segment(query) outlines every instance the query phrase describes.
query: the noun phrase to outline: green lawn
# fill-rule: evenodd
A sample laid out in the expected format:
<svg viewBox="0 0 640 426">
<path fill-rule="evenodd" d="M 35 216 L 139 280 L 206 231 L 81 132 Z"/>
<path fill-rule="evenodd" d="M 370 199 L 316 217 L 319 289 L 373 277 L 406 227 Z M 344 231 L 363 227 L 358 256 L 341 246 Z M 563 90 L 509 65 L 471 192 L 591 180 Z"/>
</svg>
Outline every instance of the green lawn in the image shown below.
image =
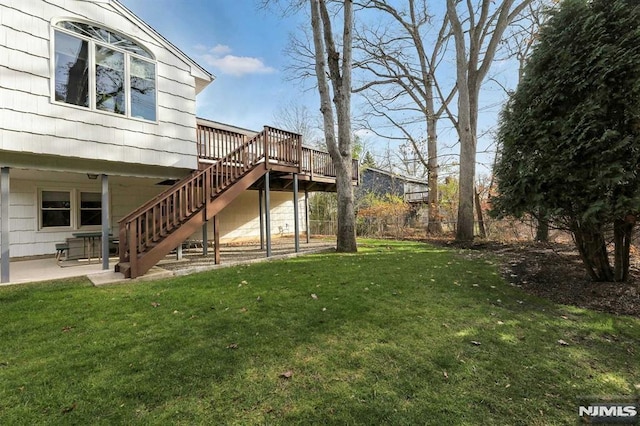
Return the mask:
<svg viewBox="0 0 640 426">
<path fill-rule="evenodd" d="M 503 282 L 496 265 L 486 260 L 468 261 L 455 252 L 418 243 L 363 240 L 359 254 L 322 254 L 227 269 L 166 280 L 97 288 L 82 280 L 0 288 L 0 424 L 243 424 L 382 424 L 405 425 L 430 424 L 576 424 L 579 398 L 589 396 L 634 396 L 640 392 L 640 319 L 607 315 L 553 304 L 529 296 Z"/>
</svg>

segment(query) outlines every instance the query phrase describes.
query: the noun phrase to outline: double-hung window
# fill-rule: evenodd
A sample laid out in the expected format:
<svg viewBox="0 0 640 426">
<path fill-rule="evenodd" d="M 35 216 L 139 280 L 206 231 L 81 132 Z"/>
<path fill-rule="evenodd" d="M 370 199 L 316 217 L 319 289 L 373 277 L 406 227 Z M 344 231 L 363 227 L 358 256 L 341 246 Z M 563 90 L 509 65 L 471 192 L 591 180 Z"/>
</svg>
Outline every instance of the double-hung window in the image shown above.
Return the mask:
<svg viewBox="0 0 640 426">
<path fill-rule="evenodd" d="M 41 228 L 64 227 L 70 227 L 72 224 L 72 206 L 71 191 L 41 191 L 41 210 L 40 224 Z"/>
<path fill-rule="evenodd" d="M 124 116 L 156 121 L 157 101 L 157 83 L 156 62 L 149 51 L 129 38 L 101 27 L 86 23 L 70 21 L 57 22 L 54 32 L 54 42 L 55 62 L 54 83 L 55 101 L 99 111 L 103 111 Z"/>
<path fill-rule="evenodd" d="M 80 210 L 79 214 L 80 224 L 81 227 L 88 226 L 97 226 L 101 225 L 102 207 L 101 193 L 85 192 L 80 192 Z"/>
<path fill-rule="evenodd" d="M 97 227 L 101 225 L 102 221 L 102 195 L 98 192 L 92 192 L 70 189 L 48 190 L 44 189 L 40 191 L 39 228 L 44 229 L 61 228 L 80 229 L 88 227 Z"/>
</svg>

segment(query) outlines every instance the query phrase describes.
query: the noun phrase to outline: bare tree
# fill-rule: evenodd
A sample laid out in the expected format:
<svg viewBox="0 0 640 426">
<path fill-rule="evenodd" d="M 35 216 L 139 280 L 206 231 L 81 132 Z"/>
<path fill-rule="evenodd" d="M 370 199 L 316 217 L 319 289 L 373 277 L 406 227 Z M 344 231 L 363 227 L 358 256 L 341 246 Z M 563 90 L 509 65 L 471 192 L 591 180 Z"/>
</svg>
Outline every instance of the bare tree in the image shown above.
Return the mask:
<svg viewBox="0 0 640 426">
<path fill-rule="evenodd" d="M 325 144 L 320 135 L 322 125 L 318 116 L 314 115 L 306 106 L 294 103 L 289 103 L 278 108 L 274 116 L 274 121 L 275 125 L 284 129 L 295 132 L 301 135 L 303 142 L 311 146 L 318 147 Z"/>
<path fill-rule="evenodd" d="M 386 134 L 376 123 L 367 126 L 382 137 L 409 142 L 417 158 L 428 171 L 429 201 L 428 233 L 437 234 L 443 232 L 439 211 L 438 180 L 438 141 L 437 124 L 455 94 L 455 86 L 444 96 L 436 78 L 436 70 L 442 58 L 450 32 L 448 21 L 444 18 L 439 27 L 432 26 L 432 18 L 428 13 L 426 0 L 408 0 L 404 9 L 395 2 L 383 0 L 366 0 L 361 2 L 362 6 L 382 13 L 391 18 L 390 25 L 362 27 L 357 33 L 355 47 L 362 56 L 357 64 L 365 73 L 363 85 L 354 90 L 363 93 L 373 116 L 385 119 L 397 136 Z M 420 143 L 426 137 L 427 145 L 426 154 Z M 428 46 L 428 40 L 434 41 Z"/>
<path fill-rule="evenodd" d="M 320 110 L 324 120 L 324 134 L 328 150 L 336 170 L 336 179 L 338 204 L 337 252 L 357 252 L 354 201 L 354 196 L 352 184 L 352 144 L 351 117 L 352 61 L 353 19 L 353 0 L 345 0 L 341 2 L 342 40 L 342 56 L 334 36 L 331 17 L 327 5 L 327 0 L 310 0 L 316 75 L 321 104 Z"/>
<path fill-rule="evenodd" d="M 323 120 L 324 139 L 336 171 L 336 181 L 338 208 L 337 251 L 342 252 L 357 252 L 353 186 L 352 181 L 353 174 L 352 155 L 353 148 L 351 118 L 352 50 L 354 18 L 354 0 L 261 0 L 262 5 L 279 4 L 285 13 L 296 12 L 308 4 L 311 27 L 311 38 L 307 32 L 303 31 L 304 39 L 293 37 L 288 52 L 295 62 L 288 68 L 301 79 L 315 75 Z M 342 32 L 334 35 L 333 24 L 342 25 Z"/>
<path fill-rule="evenodd" d="M 460 146 L 459 203 L 457 222 L 456 239 L 460 241 L 471 241 L 474 235 L 474 187 L 476 163 L 478 111 L 480 88 L 493 62 L 497 50 L 507 27 L 533 0 L 503 0 L 499 2 L 492 0 L 446 0 L 447 14 L 455 43 L 456 63 L 456 83 L 458 91 L 457 117 L 451 116 L 459 138 Z"/>
<path fill-rule="evenodd" d="M 413 177 L 423 179 L 428 177 L 428 169 L 425 164 L 420 161 L 416 154 L 416 147 L 421 152 L 427 152 L 426 143 L 427 141 L 423 139 L 414 143 L 410 142 L 406 142 L 399 145 L 395 153 L 395 156 L 400 167 L 402 174 Z"/>
<path fill-rule="evenodd" d="M 533 0 L 510 25 L 504 40 L 505 50 L 508 57 L 517 59 L 518 65 L 518 82 L 522 79 L 524 71 L 524 67 L 538 38 L 538 34 L 541 26 L 545 23 L 549 16 L 549 11 L 557 5 L 560 0 Z"/>
</svg>

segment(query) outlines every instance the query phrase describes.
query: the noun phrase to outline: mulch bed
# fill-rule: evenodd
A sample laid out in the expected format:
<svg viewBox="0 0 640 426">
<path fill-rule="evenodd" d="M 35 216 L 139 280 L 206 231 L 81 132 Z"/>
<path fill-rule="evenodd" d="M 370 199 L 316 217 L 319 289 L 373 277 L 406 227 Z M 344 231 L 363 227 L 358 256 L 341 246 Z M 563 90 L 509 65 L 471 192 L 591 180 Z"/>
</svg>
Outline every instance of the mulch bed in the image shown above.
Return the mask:
<svg viewBox="0 0 640 426">
<path fill-rule="evenodd" d="M 425 241 L 432 244 L 462 249 L 465 256 L 474 257 L 490 257 L 499 261 L 502 273 L 506 280 L 528 293 L 559 303 L 620 315 L 628 315 L 640 317 L 640 258 L 631 257 L 630 280 L 626 283 L 613 283 L 609 282 L 597 283 L 591 281 L 574 246 L 570 244 L 556 243 L 515 242 L 507 243 L 481 241 L 459 245 L 450 239 L 429 239 Z"/>
</svg>

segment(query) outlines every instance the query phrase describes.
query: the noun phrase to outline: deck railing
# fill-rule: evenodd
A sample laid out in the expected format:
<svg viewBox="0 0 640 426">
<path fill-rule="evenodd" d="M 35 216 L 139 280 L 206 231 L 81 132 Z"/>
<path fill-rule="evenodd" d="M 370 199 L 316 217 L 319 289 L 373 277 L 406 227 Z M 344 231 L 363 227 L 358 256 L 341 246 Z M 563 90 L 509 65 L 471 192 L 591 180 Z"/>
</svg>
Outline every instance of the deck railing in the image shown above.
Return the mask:
<svg viewBox="0 0 640 426">
<path fill-rule="evenodd" d="M 296 166 L 300 168 L 300 172 L 315 177 L 336 178 L 336 171 L 328 152 L 302 146 L 301 136 L 271 127 L 264 127 L 268 129 L 267 136 L 270 141 L 270 160 L 283 164 Z M 247 136 L 240 133 L 199 124 L 197 131 L 198 151 L 199 159 L 206 161 L 216 161 L 245 143 Z M 358 161 L 353 159 L 352 180 L 358 181 Z M 261 137 L 260 133 L 255 137 Z"/>
<path fill-rule="evenodd" d="M 240 133 L 202 125 L 197 125 L 197 149 L 199 158 L 209 160 L 216 160 L 226 156 L 226 154 L 233 151 L 246 142 L 247 136 Z"/>
<path fill-rule="evenodd" d="M 404 195 L 404 200 L 409 203 L 426 202 L 428 201 L 428 191 L 417 191 L 413 192 L 406 192 Z"/>
</svg>

